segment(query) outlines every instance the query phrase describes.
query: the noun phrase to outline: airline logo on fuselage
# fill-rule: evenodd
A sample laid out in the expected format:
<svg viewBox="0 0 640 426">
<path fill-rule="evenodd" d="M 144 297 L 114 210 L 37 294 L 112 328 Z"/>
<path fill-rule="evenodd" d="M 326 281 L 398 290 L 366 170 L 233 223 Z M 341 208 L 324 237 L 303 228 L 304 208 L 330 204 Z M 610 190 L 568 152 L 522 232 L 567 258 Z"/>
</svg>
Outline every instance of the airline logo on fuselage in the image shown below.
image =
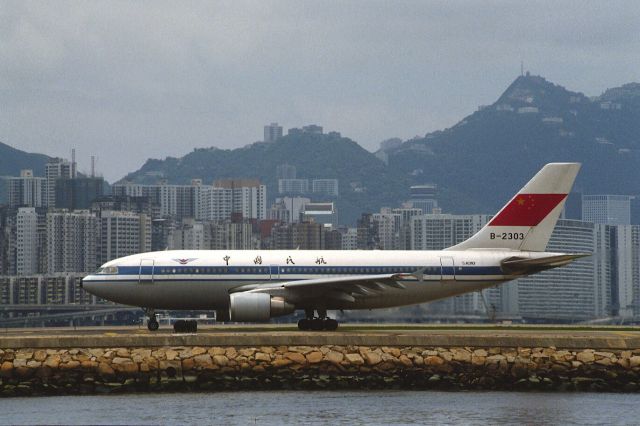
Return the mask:
<svg viewBox="0 0 640 426">
<path fill-rule="evenodd" d="M 197 260 L 197 258 L 190 258 L 186 259 L 171 259 L 174 261 L 182 265 L 185 265 L 195 260 Z"/>
</svg>

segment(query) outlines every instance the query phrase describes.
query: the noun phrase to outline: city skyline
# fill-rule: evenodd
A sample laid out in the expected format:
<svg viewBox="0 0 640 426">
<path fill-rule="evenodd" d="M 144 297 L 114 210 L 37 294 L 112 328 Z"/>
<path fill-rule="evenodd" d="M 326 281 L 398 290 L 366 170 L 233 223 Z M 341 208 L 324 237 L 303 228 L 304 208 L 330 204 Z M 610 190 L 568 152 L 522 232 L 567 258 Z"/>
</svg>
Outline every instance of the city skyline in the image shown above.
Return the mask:
<svg viewBox="0 0 640 426">
<path fill-rule="evenodd" d="M 19 149 L 64 157 L 75 146 L 82 170 L 89 170 L 89 156 L 97 155 L 97 167 L 111 182 L 137 168 L 149 157 L 181 156 L 195 147 L 236 148 L 262 139 L 261 125 L 275 121 L 289 128 L 312 122 L 343 132 L 371 151 L 382 141 L 391 137 L 406 139 L 451 126 L 481 105 L 492 102 L 497 94 L 523 67 L 590 96 L 634 80 L 639 58 L 626 53 L 638 50 L 637 24 L 640 8 L 633 3 L 568 2 L 527 4 L 498 2 L 495 9 L 472 3 L 369 3 L 317 4 L 292 2 L 197 5 L 154 4 L 154 13 L 149 15 L 147 4 L 79 4 L 70 12 L 49 4 L 7 3 L 2 12 L 8 26 L 0 46 L 0 57 L 7 68 L 0 79 L 5 105 L 0 125 L 0 140 Z"/>
</svg>

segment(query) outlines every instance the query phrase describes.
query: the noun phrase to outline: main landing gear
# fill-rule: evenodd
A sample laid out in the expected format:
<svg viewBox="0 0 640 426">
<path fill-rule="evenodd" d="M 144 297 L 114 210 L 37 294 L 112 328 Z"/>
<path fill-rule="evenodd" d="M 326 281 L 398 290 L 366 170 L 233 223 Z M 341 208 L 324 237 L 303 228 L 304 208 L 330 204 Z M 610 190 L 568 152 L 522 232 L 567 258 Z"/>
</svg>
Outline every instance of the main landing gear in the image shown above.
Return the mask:
<svg viewBox="0 0 640 426">
<path fill-rule="evenodd" d="M 156 312 L 152 309 L 145 309 L 145 312 L 149 318 L 147 324 L 148 330 L 151 331 L 157 331 L 159 327 L 159 321 L 158 323 L 155 313 Z"/>
<path fill-rule="evenodd" d="M 327 317 L 326 309 L 318 309 L 318 317 L 314 317 L 314 309 L 305 309 L 305 316 L 307 317 L 298 321 L 298 329 L 305 331 L 335 331 L 338 327 L 338 323 L 335 319 L 331 319 Z"/>
<path fill-rule="evenodd" d="M 196 333 L 197 331 L 197 321 L 193 320 L 179 320 L 174 323 L 174 332 L 177 333 Z"/>
</svg>

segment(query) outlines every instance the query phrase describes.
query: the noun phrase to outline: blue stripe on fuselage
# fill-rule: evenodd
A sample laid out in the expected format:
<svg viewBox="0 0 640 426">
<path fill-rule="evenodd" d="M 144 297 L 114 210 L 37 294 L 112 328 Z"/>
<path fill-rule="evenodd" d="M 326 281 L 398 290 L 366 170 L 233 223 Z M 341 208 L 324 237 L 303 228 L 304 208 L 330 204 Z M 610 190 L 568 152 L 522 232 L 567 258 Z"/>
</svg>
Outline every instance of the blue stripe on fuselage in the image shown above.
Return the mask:
<svg viewBox="0 0 640 426">
<path fill-rule="evenodd" d="M 124 266 L 118 267 L 118 275 L 256 275 L 299 275 L 303 274 L 318 275 L 342 275 L 346 274 L 353 275 L 368 275 L 398 273 L 413 273 L 421 270 L 424 275 L 502 275 L 503 273 L 499 266 L 448 266 L 444 267 L 438 266 L 423 267 L 413 266 L 284 266 L 278 267 L 272 266 L 163 266 Z"/>
</svg>

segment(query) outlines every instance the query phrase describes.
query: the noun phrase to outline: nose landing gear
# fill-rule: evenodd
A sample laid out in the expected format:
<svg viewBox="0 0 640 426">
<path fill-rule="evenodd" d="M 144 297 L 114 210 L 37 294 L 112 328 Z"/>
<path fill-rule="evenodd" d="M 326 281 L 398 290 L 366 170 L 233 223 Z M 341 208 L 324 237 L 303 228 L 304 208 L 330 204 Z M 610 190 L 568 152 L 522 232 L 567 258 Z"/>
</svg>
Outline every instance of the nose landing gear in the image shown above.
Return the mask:
<svg viewBox="0 0 640 426">
<path fill-rule="evenodd" d="M 148 308 L 150 309 L 145 309 L 145 313 L 149 318 L 147 324 L 148 330 L 151 331 L 157 331 L 159 328 L 159 324 L 156 317 L 155 312 L 152 308 Z"/>
</svg>

